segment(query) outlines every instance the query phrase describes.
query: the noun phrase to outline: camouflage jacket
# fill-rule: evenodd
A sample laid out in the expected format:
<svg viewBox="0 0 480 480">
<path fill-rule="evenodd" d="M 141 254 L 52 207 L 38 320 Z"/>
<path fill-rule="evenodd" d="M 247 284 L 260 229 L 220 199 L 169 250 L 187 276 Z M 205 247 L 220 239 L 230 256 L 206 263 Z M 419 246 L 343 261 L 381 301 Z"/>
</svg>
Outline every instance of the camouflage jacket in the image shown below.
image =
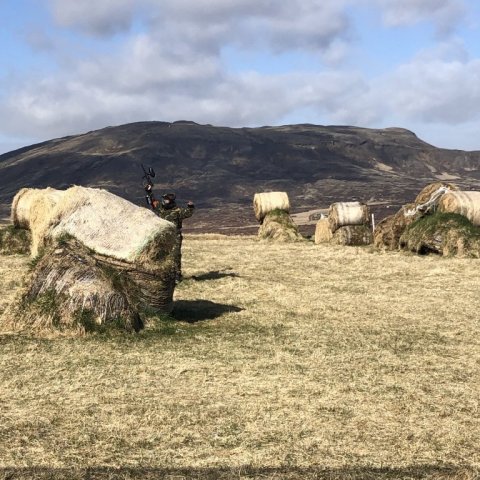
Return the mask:
<svg viewBox="0 0 480 480">
<path fill-rule="evenodd" d="M 194 208 L 190 207 L 183 208 L 177 206 L 171 209 L 166 209 L 161 206 L 155 210 L 155 213 L 162 218 L 175 224 L 178 231 L 181 231 L 182 225 L 183 220 L 192 216 Z"/>
</svg>

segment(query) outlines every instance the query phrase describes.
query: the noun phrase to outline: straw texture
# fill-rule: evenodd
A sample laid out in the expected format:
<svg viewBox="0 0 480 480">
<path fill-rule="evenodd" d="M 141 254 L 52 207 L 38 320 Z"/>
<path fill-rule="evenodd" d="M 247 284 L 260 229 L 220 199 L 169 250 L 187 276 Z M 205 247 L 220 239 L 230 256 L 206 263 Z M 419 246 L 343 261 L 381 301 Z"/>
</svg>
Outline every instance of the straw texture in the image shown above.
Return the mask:
<svg viewBox="0 0 480 480">
<path fill-rule="evenodd" d="M 444 195 L 441 199 L 438 206 L 439 211 L 449 213 L 456 213 L 462 215 L 467 218 L 476 226 L 480 226 L 480 191 L 453 191 L 455 192 L 450 192 Z"/>
<path fill-rule="evenodd" d="M 262 222 L 266 215 L 270 212 L 274 210 L 280 210 L 284 211 L 288 213 L 290 210 L 290 205 L 288 196 L 286 192 L 265 192 L 263 193 L 256 193 L 254 196 L 253 205 L 256 219 L 261 222 Z"/>
</svg>

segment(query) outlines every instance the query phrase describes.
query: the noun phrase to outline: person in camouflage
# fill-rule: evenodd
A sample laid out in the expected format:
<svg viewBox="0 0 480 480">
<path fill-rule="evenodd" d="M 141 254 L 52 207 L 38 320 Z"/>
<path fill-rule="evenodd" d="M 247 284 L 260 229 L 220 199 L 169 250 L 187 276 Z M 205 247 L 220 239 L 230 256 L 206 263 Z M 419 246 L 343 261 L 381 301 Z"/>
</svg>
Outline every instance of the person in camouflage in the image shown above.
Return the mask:
<svg viewBox="0 0 480 480">
<path fill-rule="evenodd" d="M 181 248 L 183 240 L 182 229 L 183 220 L 192 216 L 193 214 L 194 206 L 193 202 L 189 201 L 186 208 L 178 207 L 175 200 L 177 196 L 173 193 L 162 195 L 162 202 L 155 201 L 153 205 L 155 213 L 162 218 L 173 223 L 177 229 L 177 243 L 175 247 L 176 277 L 177 282 L 182 281 L 181 260 Z"/>
</svg>

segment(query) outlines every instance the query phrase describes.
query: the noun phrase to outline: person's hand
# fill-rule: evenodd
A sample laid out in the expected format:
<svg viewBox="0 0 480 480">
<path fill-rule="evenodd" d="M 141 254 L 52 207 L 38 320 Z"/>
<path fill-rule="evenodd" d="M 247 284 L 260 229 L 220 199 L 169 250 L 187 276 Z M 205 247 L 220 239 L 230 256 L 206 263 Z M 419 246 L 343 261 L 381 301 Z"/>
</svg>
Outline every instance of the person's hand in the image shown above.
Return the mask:
<svg viewBox="0 0 480 480">
<path fill-rule="evenodd" d="M 192 208 L 194 208 L 194 203 L 192 201 L 188 201 L 187 203 L 187 207 Z"/>
</svg>

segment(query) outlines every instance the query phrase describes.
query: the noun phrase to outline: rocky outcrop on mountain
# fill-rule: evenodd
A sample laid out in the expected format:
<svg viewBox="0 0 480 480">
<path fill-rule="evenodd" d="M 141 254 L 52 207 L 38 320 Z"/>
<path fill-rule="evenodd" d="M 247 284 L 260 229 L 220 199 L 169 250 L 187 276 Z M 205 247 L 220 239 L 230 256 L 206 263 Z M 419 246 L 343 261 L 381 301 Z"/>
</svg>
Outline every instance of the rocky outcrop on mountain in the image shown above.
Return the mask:
<svg viewBox="0 0 480 480">
<path fill-rule="evenodd" d="M 152 166 L 157 173 L 154 188 L 158 195 L 168 191 L 175 191 L 180 200 L 192 199 L 199 208 L 185 227 L 216 231 L 229 226 L 239 227 L 256 224 L 252 206 L 254 192 L 262 191 L 284 191 L 288 193 L 293 213 L 325 208 L 337 201 L 361 201 L 368 204 L 371 211 L 386 214 L 412 199 L 423 186 L 438 180 L 452 181 L 464 189 L 480 188 L 480 152 L 439 149 L 422 141 L 412 132 L 399 128 L 373 129 L 345 126 L 320 126 L 308 124 L 253 128 L 228 128 L 181 121 L 173 123 L 157 122 L 141 122 L 106 128 L 79 135 L 56 139 L 0 155 L 0 215 L 7 216 L 13 195 L 22 187 L 44 188 L 48 186 L 59 189 L 75 185 L 101 187 L 139 204 L 144 204 L 141 165 Z"/>
</svg>

